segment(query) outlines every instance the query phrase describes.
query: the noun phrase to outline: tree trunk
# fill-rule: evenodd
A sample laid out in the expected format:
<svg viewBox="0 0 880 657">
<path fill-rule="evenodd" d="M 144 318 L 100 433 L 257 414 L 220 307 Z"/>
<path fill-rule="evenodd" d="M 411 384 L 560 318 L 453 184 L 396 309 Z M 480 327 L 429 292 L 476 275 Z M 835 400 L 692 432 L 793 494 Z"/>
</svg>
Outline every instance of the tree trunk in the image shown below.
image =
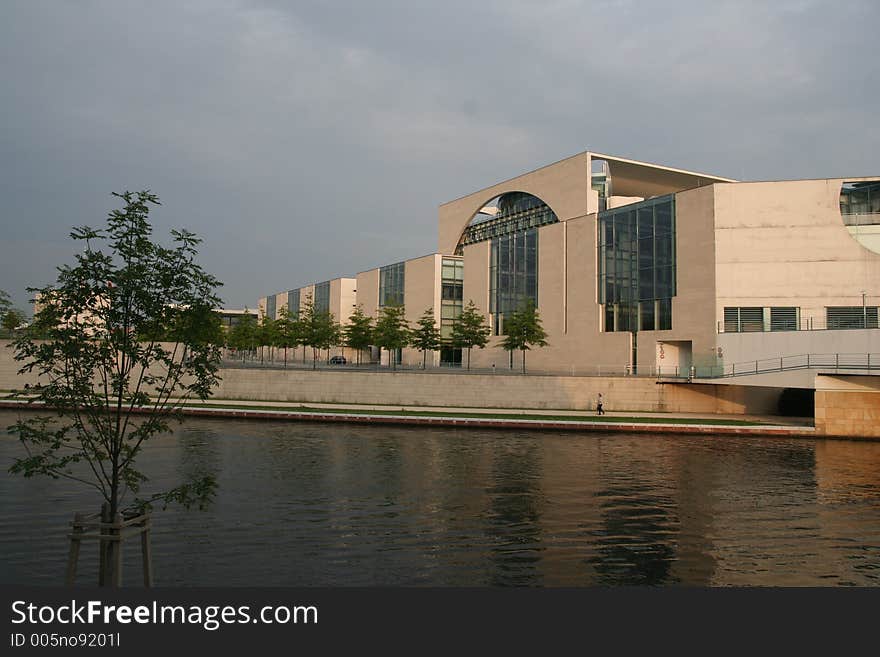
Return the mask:
<svg viewBox="0 0 880 657">
<path fill-rule="evenodd" d="M 423 370 L 427 369 L 426 368 L 426 356 L 427 352 L 425 349 L 423 352 Z"/>
<path fill-rule="evenodd" d="M 522 373 L 525 374 L 526 370 L 526 351 L 524 348 L 522 351 Z"/>
<path fill-rule="evenodd" d="M 470 368 L 470 361 L 471 349 L 472 348 L 468 347 L 467 352 L 467 368 L 468 372 Z"/>
<path fill-rule="evenodd" d="M 316 370 L 317 352 L 317 348 L 313 348 L 313 370 Z"/>
<path fill-rule="evenodd" d="M 284 364 L 285 370 L 287 367 L 287 346 L 285 346 L 284 349 Z"/>
</svg>

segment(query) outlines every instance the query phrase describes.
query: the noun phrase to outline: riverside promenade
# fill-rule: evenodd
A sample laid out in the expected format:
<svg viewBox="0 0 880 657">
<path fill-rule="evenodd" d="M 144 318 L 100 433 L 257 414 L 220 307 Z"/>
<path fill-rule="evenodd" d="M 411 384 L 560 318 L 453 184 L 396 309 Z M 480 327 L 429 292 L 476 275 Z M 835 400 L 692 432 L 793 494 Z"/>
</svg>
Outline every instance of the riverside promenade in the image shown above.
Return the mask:
<svg viewBox="0 0 880 657">
<path fill-rule="evenodd" d="M 617 411 L 598 416 L 595 411 L 536 409 L 480 408 L 437 406 L 366 405 L 321 403 L 301 403 L 212 399 L 206 402 L 189 402 L 181 409 L 185 416 L 237 419 L 366 424 L 516 430 L 543 430 L 585 432 L 612 432 L 666 434 L 707 434 L 729 436 L 800 437 L 817 438 L 815 429 L 807 418 L 787 418 L 765 415 L 732 415 Z M 0 399 L 0 408 L 36 410 L 40 407 L 20 400 Z"/>
</svg>

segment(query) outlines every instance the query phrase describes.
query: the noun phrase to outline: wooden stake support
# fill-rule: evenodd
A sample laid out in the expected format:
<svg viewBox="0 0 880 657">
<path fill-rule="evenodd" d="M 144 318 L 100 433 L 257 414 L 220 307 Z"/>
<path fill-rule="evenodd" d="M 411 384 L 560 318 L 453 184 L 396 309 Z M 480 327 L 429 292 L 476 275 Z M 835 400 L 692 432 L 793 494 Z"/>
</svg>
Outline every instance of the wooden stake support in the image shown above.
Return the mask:
<svg viewBox="0 0 880 657">
<path fill-rule="evenodd" d="M 145 587 L 152 587 L 152 563 L 150 541 L 151 517 L 149 513 L 128 517 L 117 514 L 111 519 L 105 505 L 101 513 L 88 515 L 76 513 L 71 523 L 70 544 L 65 582 L 67 586 L 73 586 L 76 578 L 81 542 L 88 539 L 97 539 L 99 547 L 99 571 L 98 582 L 99 586 L 121 587 L 122 583 L 122 549 L 124 539 L 140 535 L 143 569 L 143 583 Z"/>
</svg>

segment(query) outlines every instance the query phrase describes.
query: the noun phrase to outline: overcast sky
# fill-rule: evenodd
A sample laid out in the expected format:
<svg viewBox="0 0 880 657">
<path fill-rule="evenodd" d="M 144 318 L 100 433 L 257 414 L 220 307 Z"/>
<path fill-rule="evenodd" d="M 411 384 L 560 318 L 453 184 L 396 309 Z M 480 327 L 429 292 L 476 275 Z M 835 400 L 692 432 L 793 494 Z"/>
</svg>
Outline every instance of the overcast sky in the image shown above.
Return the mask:
<svg viewBox="0 0 880 657">
<path fill-rule="evenodd" d="M 259 296 L 434 252 L 438 204 L 587 149 L 735 178 L 762 179 L 880 175 L 880 4 L 877 0 L 667 1 L 376 0 L 355 2 L 224 0 L 122 1 L 2 0 L 0 4 L 0 213 L 0 285 L 24 308 L 27 286 L 52 282 L 55 266 L 71 257 L 70 226 L 100 225 L 114 204 L 113 191 L 151 189 L 164 203 L 152 216 L 158 235 L 182 226 L 203 236 L 202 264 L 226 284 L 220 291 L 227 307 L 254 307 Z"/>
</svg>

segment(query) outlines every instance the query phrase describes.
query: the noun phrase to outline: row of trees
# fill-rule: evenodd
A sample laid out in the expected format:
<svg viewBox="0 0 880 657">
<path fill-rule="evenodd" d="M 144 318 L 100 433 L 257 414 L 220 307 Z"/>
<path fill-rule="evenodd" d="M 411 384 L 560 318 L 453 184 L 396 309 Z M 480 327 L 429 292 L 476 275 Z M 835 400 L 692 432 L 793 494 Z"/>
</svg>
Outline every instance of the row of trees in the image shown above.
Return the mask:
<svg viewBox="0 0 880 657">
<path fill-rule="evenodd" d="M 312 348 L 313 368 L 316 368 L 319 352 L 338 346 L 348 347 L 354 350 L 359 365 L 362 351 L 373 345 L 390 351 L 392 368 L 397 366 L 395 355 L 399 349 L 410 347 L 422 352 L 422 368 L 426 367 L 427 354 L 444 346 L 466 350 L 468 370 L 472 348 L 484 348 L 488 342 L 491 331 L 485 317 L 471 300 L 454 321 L 449 339 L 444 342 L 435 320 L 433 308 L 426 309 L 414 326 L 409 326 L 403 306 L 388 306 L 381 308 L 375 322 L 358 305 L 345 326 L 337 323 L 332 313 L 317 311 L 309 296 L 299 314 L 293 313 L 285 306 L 277 320 L 263 315 L 258 321 L 247 312 L 231 330 L 226 341 L 227 346 L 243 353 L 254 353 L 258 348 L 283 349 L 285 367 L 288 361 L 288 350 L 302 346 L 304 351 L 308 347 Z M 509 351 L 522 350 L 523 371 L 525 371 L 525 352 L 534 346 L 546 346 L 546 335 L 534 304 L 529 301 L 505 319 L 505 337 L 500 346 Z"/>
<path fill-rule="evenodd" d="M 26 318 L 23 312 L 13 307 L 9 295 L 4 290 L 0 290 L 0 336 L 12 336 L 14 331 L 25 324 Z"/>
</svg>

